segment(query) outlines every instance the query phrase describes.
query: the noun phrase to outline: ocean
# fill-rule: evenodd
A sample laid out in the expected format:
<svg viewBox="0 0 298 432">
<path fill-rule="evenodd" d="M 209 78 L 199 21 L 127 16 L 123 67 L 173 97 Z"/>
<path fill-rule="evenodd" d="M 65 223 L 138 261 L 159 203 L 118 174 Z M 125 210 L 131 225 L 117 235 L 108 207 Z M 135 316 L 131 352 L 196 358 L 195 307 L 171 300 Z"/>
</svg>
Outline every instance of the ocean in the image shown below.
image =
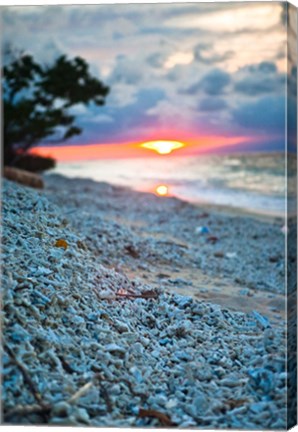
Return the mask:
<svg viewBox="0 0 298 432">
<path fill-rule="evenodd" d="M 212 204 L 237 208 L 263 214 L 270 214 L 276 216 L 284 216 L 286 203 L 285 160 L 284 154 L 274 153 L 261 154 L 229 155 L 204 155 L 183 157 L 171 155 L 150 158 L 112 159 L 59 163 L 54 172 L 70 177 L 90 178 L 97 181 L 105 181 L 117 185 L 128 186 L 135 190 L 156 193 L 156 190 L 163 190 L 167 195 L 177 197 L 191 202 L 198 203 Z M 160 186 L 165 186 L 164 188 L 156 189 Z"/>
</svg>

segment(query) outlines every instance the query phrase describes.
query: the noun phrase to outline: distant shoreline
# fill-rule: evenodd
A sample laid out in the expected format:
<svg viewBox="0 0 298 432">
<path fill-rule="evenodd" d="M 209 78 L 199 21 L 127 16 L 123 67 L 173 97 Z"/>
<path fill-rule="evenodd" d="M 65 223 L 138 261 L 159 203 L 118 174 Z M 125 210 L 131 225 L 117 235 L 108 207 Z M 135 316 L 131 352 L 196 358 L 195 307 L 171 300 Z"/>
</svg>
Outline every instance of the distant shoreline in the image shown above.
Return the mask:
<svg viewBox="0 0 298 432">
<path fill-rule="evenodd" d="M 239 207 L 226 204 L 218 204 L 199 199 L 188 199 L 174 194 L 169 196 L 169 198 L 174 198 L 188 203 L 197 207 L 204 208 L 207 210 L 226 214 L 232 216 L 248 216 L 260 220 L 274 222 L 275 220 L 280 221 L 284 221 L 287 216 L 278 212 L 271 211 L 267 211 L 263 209 L 256 209 L 245 207 Z M 102 182 L 102 180 L 97 180 L 89 176 L 79 176 L 75 175 L 71 176 L 67 175 L 58 168 L 65 165 L 67 168 L 71 165 L 75 166 L 76 162 L 59 163 L 57 168 L 48 172 L 51 174 L 60 175 L 66 178 L 82 180 L 88 180 L 98 182 Z M 141 189 L 135 189 L 131 186 L 122 184 L 112 181 L 105 181 L 115 187 L 127 188 L 133 192 L 150 193 L 150 192 Z M 96 162 L 91 160 L 87 162 Z M 151 192 L 154 196 L 154 192 Z"/>
<path fill-rule="evenodd" d="M 267 154 L 268 160 L 254 162 L 253 158 L 246 160 L 235 154 L 222 160 L 215 156 L 206 155 L 206 159 L 184 157 L 178 158 L 174 155 L 168 155 L 165 159 L 162 155 L 158 158 L 153 156 L 141 159 L 130 158 L 126 159 L 80 161 L 58 163 L 57 168 L 51 172 L 71 178 L 87 178 L 97 181 L 106 181 L 116 186 L 130 187 L 132 190 L 155 193 L 155 188 L 159 185 L 165 185 L 169 187 L 169 195 L 196 205 L 209 207 L 232 214 L 243 214 L 252 215 L 262 219 L 280 218 L 285 219 L 285 203 L 283 175 L 283 160 L 278 155 L 278 161 Z"/>
</svg>

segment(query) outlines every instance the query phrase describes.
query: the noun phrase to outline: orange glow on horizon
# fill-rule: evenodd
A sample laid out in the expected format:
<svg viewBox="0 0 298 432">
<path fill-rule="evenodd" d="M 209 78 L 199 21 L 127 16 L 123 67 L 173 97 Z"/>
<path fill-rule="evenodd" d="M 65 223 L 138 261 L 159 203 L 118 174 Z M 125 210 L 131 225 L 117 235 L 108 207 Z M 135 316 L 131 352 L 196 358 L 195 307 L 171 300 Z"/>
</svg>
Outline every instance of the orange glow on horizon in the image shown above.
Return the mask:
<svg viewBox="0 0 298 432">
<path fill-rule="evenodd" d="M 59 162 L 65 162 L 89 160 L 104 159 L 145 158 L 143 157 L 160 158 L 162 154 L 168 157 L 185 156 L 197 155 L 201 153 L 213 152 L 222 147 L 234 146 L 250 142 L 262 141 L 262 139 L 268 139 L 268 136 L 264 137 L 252 136 L 213 136 L 187 137 L 183 141 L 161 140 L 157 140 L 129 143 L 107 143 L 97 144 L 75 145 L 43 146 L 36 147 L 30 150 L 30 153 L 48 157 L 52 157 Z M 166 144 L 159 148 L 163 153 L 142 146 L 148 142 L 181 143 L 182 145 L 177 153 L 173 152 L 165 153 L 169 149 Z"/>
<path fill-rule="evenodd" d="M 184 147 L 185 147 L 186 144 L 179 141 L 173 141 L 159 140 L 157 141 L 149 141 L 144 143 L 140 145 L 140 147 L 148 149 L 153 150 L 162 155 L 169 154 L 174 150 Z"/>
<path fill-rule="evenodd" d="M 169 191 L 168 186 L 164 185 L 160 185 L 156 187 L 155 191 L 157 195 L 162 196 L 167 196 Z"/>
</svg>

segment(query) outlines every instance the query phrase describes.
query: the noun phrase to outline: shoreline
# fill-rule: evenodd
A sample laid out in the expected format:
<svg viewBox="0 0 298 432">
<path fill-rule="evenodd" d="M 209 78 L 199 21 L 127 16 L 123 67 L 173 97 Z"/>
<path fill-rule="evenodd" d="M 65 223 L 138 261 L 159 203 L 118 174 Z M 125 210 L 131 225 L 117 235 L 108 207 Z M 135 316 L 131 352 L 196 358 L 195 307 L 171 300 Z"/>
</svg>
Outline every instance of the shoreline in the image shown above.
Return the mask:
<svg viewBox="0 0 298 432">
<path fill-rule="evenodd" d="M 224 214 L 206 214 L 202 209 L 172 198 L 166 199 L 135 192 L 108 184 L 49 175 L 44 178 L 46 187 L 41 193 L 5 180 L 3 205 L 4 301 L 4 334 L 6 346 L 4 357 L 4 417 L 6 424 L 35 424 L 120 427 L 153 427 L 166 426 L 211 428 L 280 429 L 286 425 L 284 374 L 284 319 L 278 303 L 283 295 L 280 275 L 282 256 L 272 262 L 268 259 L 279 249 L 284 239 L 277 225 L 244 217 L 231 217 Z M 22 379 L 16 387 L 13 380 L 22 376 L 13 356 L 20 359 L 36 390 L 50 407 L 45 417 L 37 412 L 30 413 L 14 408 L 32 405 L 32 389 Z M 198 225 L 208 227 L 209 233 L 200 235 L 196 231 Z M 260 297 L 264 297 L 270 304 L 260 310 Z M 271 412 L 278 412 L 279 416 L 272 417 Z M 216 301 L 216 294 L 224 302 Z"/>
<path fill-rule="evenodd" d="M 184 198 L 174 195 L 168 195 L 162 199 L 169 198 L 176 199 L 202 209 L 206 209 L 206 210 L 219 213 L 223 213 L 229 216 L 245 216 L 255 218 L 264 221 L 274 222 L 277 221 L 282 221 L 286 218 L 281 214 L 263 210 L 259 210 L 243 207 L 232 206 L 224 204 L 209 203 L 203 200 L 188 200 Z M 53 170 L 49 175 L 55 175 L 60 176 L 66 178 L 80 180 L 84 181 L 85 180 L 98 183 L 104 183 L 109 184 L 112 186 L 130 190 L 129 191 L 143 194 L 147 194 L 158 196 L 156 193 L 144 190 L 135 189 L 127 185 L 121 185 L 120 183 L 112 182 L 107 182 L 99 180 L 95 180 L 90 177 L 71 176 L 66 175 L 59 172 L 60 171 Z"/>
<path fill-rule="evenodd" d="M 257 211 L 253 209 L 237 207 L 225 205 L 208 204 L 201 202 L 203 203 L 192 203 L 198 207 L 204 208 L 214 213 L 222 213 L 227 216 L 234 217 L 249 217 L 263 222 L 274 223 L 281 223 L 286 219 L 281 215 L 273 212 Z"/>
<path fill-rule="evenodd" d="M 269 194 L 263 193 L 259 187 L 258 182 L 262 182 L 262 178 L 257 178 L 251 167 L 250 158 L 248 164 L 249 168 L 247 173 L 249 185 L 245 185 L 242 180 L 234 180 L 239 168 L 237 164 L 234 172 L 233 163 L 229 164 L 229 160 L 223 161 L 223 166 L 227 172 L 225 178 L 222 171 L 217 172 L 213 161 L 210 165 L 210 173 L 204 166 L 201 158 L 194 158 L 194 163 L 190 164 L 191 158 L 185 157 L 180 169 L 176 162 L 176 154 L 168 155 L 166 164 L 162 166 L 163 158 L 157 160 L 157 156 L 152 155 L 148 167 L 144 169 L 140 177 L 138 173 L 138 164 L 144 163 L 144 159 L 124 159 L 122 164 L 121 159 L 113 161 L 97 160 L 89 160 L 82 163 L 68 162 L 61 162 L 52 173 L 85 179 L 92 179 L 96 181 L 106 181 L 116 186 L 129 187 L 133 190 L 145 193 L 150 192 L 154 193 L 155 187 L 164 183 L 169 187 L 170 195 L 197 205 L 217 208 L 221 211 L 226 208 L 228 212 L 240 212 L 246 214 L 258 215 L 262 218 L 269 217 L 285 218 L 282 194 L 282 186 L 279 181 L 275 186 L 275 178 L 268 184 L 268 178 L 264 175 L 265 185 Z M 171 178 L 182 178 L 176 183 L 174 179 L 172 184 Z M 206 155 L 208 159 L 217 157 L 214 155 Z M 235 155 L 236 158 L 244 156 L 242 155 Z M 246 170 L 246 163 L 242 168 Z M 205 185 L 209 192 L 205 192 Z M 254 186 L 250 188 L 251 181 Z M 235 158 L 231 153 L 230 158 Z M 186 176 L 185 171 L 190 171 Z M 275 194 L 278 189 L 280 194 Z M 236 205 L 241 202 L 241 207 Z M 272 209 L 268 213 L 268 208 Z"/>
</svg>

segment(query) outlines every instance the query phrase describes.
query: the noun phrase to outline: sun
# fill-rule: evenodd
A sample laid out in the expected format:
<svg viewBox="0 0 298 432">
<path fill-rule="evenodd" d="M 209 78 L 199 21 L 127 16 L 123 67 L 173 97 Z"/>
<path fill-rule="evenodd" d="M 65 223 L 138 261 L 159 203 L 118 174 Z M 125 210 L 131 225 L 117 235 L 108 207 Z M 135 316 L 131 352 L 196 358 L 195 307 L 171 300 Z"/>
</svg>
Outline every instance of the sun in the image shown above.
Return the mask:
<svg viewBox="0 0 298 432">
<path fill-rule="evenodd" d="M 156 187 L 155 192 L 158 194 L 156 195 L 163 196 L 167 196 L 169 191 L 168 188 L 168 186 L 164 185 L 160 185 Z"/>
<path fill-rule="evenodd" d="M 185 144 L 179 141 L 178 141 L 177 141 L 157 140 L 159 141 L 149 141 L 142 144 L 141 143 L 141 147 L 156 151 L 158 153 L 163 155 L 168 154 L 170 154 L 172 151 L 185 146 Z"/>
</svg>

